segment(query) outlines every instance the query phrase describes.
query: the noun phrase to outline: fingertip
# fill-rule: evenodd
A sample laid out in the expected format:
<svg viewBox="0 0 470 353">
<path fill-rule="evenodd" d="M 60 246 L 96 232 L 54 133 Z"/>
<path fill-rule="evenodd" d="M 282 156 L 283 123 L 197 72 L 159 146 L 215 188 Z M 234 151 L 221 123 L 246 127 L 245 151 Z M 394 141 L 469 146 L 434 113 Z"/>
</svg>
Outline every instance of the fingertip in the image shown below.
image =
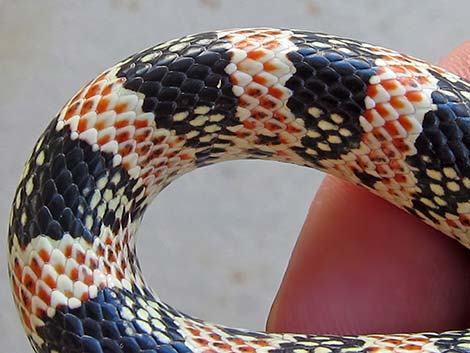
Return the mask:
<svg viewBox="0 0 470 353">
<path fill-rule="evenodd" d="M 272 308 L 267 325 L 268 330 L 278 332 L 294 332 L 344 334 L 439 330 L 450 328 L 464 327 L 468 322 L 469 306 L 466 299 L 469 292 L 467 277 L 469 265 L 464 249 L 456 243 L 390 204 L 364 190 L 332 177 L 327 177 L 313 203 L 292 255 L 288 268 Z"/>
<path fill-rule="evenodd" d="M 454 73 L 455 74 L 467 79 L 470 79 L 470 41 L 463 42 L 463 44 L 456 48 L 449 54 L 439 61 L 439 65 Z"/>
</svg>

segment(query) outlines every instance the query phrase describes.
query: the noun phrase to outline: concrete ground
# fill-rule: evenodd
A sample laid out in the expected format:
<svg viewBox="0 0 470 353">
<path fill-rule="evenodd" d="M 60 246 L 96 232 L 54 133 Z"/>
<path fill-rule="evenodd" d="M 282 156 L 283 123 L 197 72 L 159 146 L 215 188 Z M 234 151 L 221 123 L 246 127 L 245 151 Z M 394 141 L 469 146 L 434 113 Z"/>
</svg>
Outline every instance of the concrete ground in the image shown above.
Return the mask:
<svg viewBox="0 0 470 353">
<path fill-rule="evenodd" d="M 4 235 L 7 231 L 9 208 L 21 169 L 36 138 L 61 106 L 81 86 L 105 68 L 131 53 L 162 41 L 190 33 L 220 28 L 254 26 L 279 26 L 334 33 L 383 45 L 435 62 L 469 37 L 468 20 L 470 1 L 454 0 L 451 8 L 442 1 L 304 0 L 291 1 L 283 0 L 200 0 L 174 1 L 114 0 L 67 2 L 50 0 L 36 1 L 0 1 L 0 152 L 2 167 L 0 171 L 0 221 Z M 309 204 L 322 177 L 321 173 L 297 167 L 251 161 L 229 163 L 200 170 L 183 177 L 162 193 L 149 211 L 141 230 L 142 236 L 138 247 L 147 279 L 165 300 L 194 315 L 230 325 L 262 329 L 272 300 L 280 283 L 289 255 L 301 226 Z M 0 312 L 1 352 L 20 353 L 31 351 L 14 310 L 6 270 L 6 250 L 0 256 Z"/>
</svg>

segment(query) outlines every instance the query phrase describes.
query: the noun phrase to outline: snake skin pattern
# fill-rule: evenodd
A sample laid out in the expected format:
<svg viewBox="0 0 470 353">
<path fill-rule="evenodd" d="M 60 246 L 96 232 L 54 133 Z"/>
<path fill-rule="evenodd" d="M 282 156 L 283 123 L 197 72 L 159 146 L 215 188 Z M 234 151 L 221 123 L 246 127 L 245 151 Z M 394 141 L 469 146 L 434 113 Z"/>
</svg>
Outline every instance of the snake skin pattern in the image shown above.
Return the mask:
<svg viewBox="0 0 470 353">
<path fill-rule="evenodd" d="M 30 342 L 36 352 L 91 353 L 243 353 L 461 352 L 470 352 L 470 334 L 468 330 L 433 333 L 354 336 L 317 336 L 255 332 L 210 324 L 181 313 L 160 300 L 145 284 L 135 254 L 134 236 L 147 206 L 159 191 L 180 175 L 199 167 L 226 160 L 256 158 L 280 161 L 316 168 L 363 186 L 470 248 L 470 156 L 470 87 L 467 82 L 435 66 L 397 52 L 352 40 L 324 34 L 279 29 L 259 28 L 201 33 L 166 42 L 133 55 L 102 73 L 78 92 L 62 109 L 42 134 L 24 170 L 13 204 L 8 238 L 9 270 L 15 302 Z"/>
</svg>

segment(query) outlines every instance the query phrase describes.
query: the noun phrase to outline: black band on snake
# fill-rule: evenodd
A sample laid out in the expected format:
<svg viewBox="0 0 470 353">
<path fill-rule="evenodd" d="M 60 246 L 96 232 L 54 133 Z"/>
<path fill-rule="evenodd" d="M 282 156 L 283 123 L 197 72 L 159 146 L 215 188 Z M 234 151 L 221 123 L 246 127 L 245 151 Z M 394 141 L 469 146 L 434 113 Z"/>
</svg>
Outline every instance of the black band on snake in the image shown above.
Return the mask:
<svg viewBox="0 0 470 353">
<path fill-rule="evenodd" d="M 226 160 L 243 159 L 268 159 L 316 168 L 365 187 L 468 247 L 470 243 L 470 126 L 470 84 L 440 68 L 394 51 L 331 35 L 280 29 L 258 28 L 201 33 L 166 42 L 131 56 L 107 70 L 80 90 L 62 109 L 41 135 L 25 168 L 13 203 L 8 240 L 10 277 L 15 301 L 28 337 L 36 352 L 87 353 L 307 353 L 360 352 L 468 352 L 470 348 L 469 330 L 435 333 L 353 336 L 320 336 L 296 334 L 272 334 L 224 327 L 187 316 L 158 299 L 143 281 L 135 253 L 134 235 L 150 201 L 175 178 L 193 169 Z"/>
</svg>

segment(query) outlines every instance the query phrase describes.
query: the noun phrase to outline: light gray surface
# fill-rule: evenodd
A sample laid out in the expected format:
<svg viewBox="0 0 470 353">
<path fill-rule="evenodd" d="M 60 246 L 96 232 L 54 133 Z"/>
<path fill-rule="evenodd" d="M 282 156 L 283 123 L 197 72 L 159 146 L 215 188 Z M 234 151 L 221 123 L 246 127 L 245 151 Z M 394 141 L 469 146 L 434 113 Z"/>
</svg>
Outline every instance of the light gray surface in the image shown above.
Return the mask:
<svg viewBox="0 0 470 353">
<path fill-rule="evenodd" d="M 0 151 L 2 159 L 0 213 L 3 234 L 7 231 L 9 207 L 22 166 L 36 138 L 64 102 L 82 85 L 106 67 L 136 51 L 159 42 L 189 33 L 220 28 L 250 26 L 280 26 L 334 33 L 376 43 L 434 61 L 468 38 L 468 18 L 470 3 L 466 0 L 448 2 L 440 1 L 373 1 L 241 0 L 147 1 L 139 0 L 73 1 L 0 1 Z M 138 246 L 147 279 L 162 297 L 177 307 L 195 315 L 227 324 L 261 329 L 278 286 L 310 201 L 321 178 L 320 173 L 300 168 L 260 162 L 234 162 L 197 171 L 182 178 L 162 193 L 148 213 L 141 230 L 142 238 Z M 14 353 L 30 351 L 13 307 L 7 279 L 5 252 L 0 252 L 0 313 L 1 351 Z M 452 9 L 443 7 L 445 3 L 452 4 Z"/>
</svg>

